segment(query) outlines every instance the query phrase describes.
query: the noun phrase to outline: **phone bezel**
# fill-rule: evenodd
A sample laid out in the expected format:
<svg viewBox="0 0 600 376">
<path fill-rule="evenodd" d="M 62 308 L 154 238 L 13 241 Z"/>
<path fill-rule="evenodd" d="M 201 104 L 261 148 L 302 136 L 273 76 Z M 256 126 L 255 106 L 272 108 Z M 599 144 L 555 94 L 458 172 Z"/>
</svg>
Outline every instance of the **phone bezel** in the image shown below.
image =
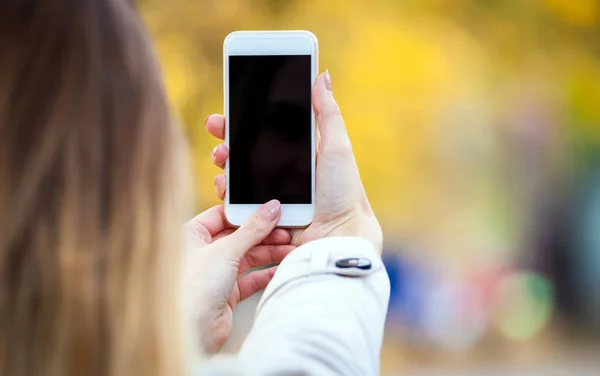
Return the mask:
<svg viewBox="0 0 600 376">
<path fill-rule="evenodd" d="M 226 121 L 225 144 L 229 148 L 229 56 L 284 55 L 311 55 L 311 80 L 313 84 L 318 74 L 318 45 L 317 38 L 311 33 L 307 31 L 237 31 L 230 34 L 225 38 L 223 51 L 224 77 L 224 113 Z M 282 204 L 282 212 L 278 227 L 306 227 L 312 222 L 315 208 L 316 134 L 316 124 L 314 110 L 311 109 L 311 204 Z M 246 222 L 262 204 L 230 204 L 229 199 L 230 188 L 229 183 L 229 159 L 225 165 L 225 174 L 227 182 L 225 198 L 225 212 L 227 220 L 231 225 L 239 226 Z"/>
</svg>

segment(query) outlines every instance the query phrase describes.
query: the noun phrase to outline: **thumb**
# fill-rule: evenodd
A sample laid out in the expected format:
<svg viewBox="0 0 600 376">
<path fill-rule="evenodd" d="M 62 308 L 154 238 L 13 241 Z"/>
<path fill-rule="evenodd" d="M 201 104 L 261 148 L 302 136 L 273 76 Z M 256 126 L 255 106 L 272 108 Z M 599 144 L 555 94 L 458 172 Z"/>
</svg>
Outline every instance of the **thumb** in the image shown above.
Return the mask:
<svg viewBox="0 0 600 376">
<path fill-rule="evenodd" d="M 339 107 L 334 98 L 332 90 L 331 78 L 328 71 L 318 76 L 313 87 L 313 104 L 322 144 L 323 152 L 328 154 L 334 151 L 340 151 L 346 153 L 351 153 L 351 145 Z"/>
<path fill-rule="evenodd" d="M 271 200 L 259 208 L 257 212 L 243 225 L 237 229 L 233 234 L 216 241 L 219 243 L 227 250 L 228 256 L 237 260 L 242 258 L 248 250 L 260 243 L 270 234 L 277 224 L 281 214 L 281 203 L 277 200 Z"/>
</svg>

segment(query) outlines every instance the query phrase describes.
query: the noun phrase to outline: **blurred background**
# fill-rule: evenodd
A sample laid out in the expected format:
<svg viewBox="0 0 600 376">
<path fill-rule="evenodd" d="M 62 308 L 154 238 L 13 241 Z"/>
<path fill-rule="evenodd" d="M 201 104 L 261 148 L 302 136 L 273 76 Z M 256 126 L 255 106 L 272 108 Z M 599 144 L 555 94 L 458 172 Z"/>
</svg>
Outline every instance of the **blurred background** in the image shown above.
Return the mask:
<svg viewBox="0 0 600 376">
<path fill-rule="evenodd" d="M 224 37 L 233 30 L 280 29 L 306 29 L 315 33 L 320 42 L 320 68 L 330 70 L 335 94 L 344 115 L 368 195 L 385 231 L 385 260 L 393 287 L 382 360 L 382 374 L 513 374 L 600 375 L 600 251 L 600 0 L 183 0 L 139 0 L 139 6 L 155 40 L 172 101 L 192 143 L 198 211 L 217 203 L 212 190 L 213 176 L 219 172 L 209 161 L 210 150 L 217 142 L 204 131 L 205 115 L 223 112 L 222 45 Z M 241 306 L 236 318 L 237 330 L 226 351 L 236 351 L 251 323 L 255 298 Z"/>
</svg>

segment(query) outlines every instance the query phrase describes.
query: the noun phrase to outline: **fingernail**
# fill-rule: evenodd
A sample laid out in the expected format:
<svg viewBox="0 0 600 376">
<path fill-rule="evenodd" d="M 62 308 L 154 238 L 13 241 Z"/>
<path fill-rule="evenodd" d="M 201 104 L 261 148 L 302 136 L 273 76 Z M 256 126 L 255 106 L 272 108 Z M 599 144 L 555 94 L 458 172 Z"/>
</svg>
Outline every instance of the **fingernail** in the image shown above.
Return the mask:
<svg viewBox="0 0 600 376">
<path fill-rule="evenodd" d="M 327 89 L 330 91 L 332 91 L 332 86 L 331 77 L 328 70 L 326 70 L 325 73 L 324 81 L 326 89 Z"/>
<path fill-rule="evenodd" d="M 216 146 L 212 149 L 211 155 L 212 159 L 214 159 L 218 148 L 218 145 Z"/>
<path fill-rule="evenodd" d="M 280 202 L 277 200 L 271 200 L 262 206 L 259 213 L 262 216 L 270 221 L 273 221 L 278 216 L 280 209 Z"/>
</svg>

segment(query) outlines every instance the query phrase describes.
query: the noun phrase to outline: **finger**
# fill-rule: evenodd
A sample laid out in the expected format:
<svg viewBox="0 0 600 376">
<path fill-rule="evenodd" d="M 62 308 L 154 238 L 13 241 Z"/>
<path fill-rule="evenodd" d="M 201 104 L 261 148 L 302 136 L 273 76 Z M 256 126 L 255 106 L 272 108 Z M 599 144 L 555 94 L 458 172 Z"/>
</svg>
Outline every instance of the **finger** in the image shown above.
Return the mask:
<svg viewBox="0 0 600 376">
<path fill-rule="evenodd" d="M 317 127 L 316 132 L 316 157 L 318 162 L 319 152 L 322 142 L 321 140 L 322 138 L 319 129 Z"/>
<path fill-rule="evenodd" d="M 213 241 L 215 241 L 230 235 L 235 232 L 236 229 L 234 228 L 228 228 L 218 233 L 213 236 Z"/>
<path fill-rule="evenodd" d="M 328 72 L 318 75 L 313 87 L 313 104 L 319 131 L 321 138 L 321 145 L 323 153 L 328 153 L 339 152 L 345 154 L 351 154 L 351 145 L 341 113 L 340 109 L 335 100 L 331 88 L 331 79 Z"/>
<path fill-rule="evenodd" d="M 186 226 L 194 231 L 198 231 L 199 228 L 203 228 L 207 229 L 211 236 L 220 232 L 225 229 L 230 227 L 228 223 L 225 218 L 224 207 L 223 205 L 218 205 L 212 207 L 201 213 L 189 221 L 187 222 Z"/>
<path fill-rule="evenodd" d="M 205 121 L 205 125 L 208 132 L 215 137 L 220 138 L 218 139 L 224 140 L 225 136 L 225 117 L 217 114 L 213 114 L 208 116 Z"/>
<path fill-rule="evenodd" d="M 220 200 L 224 200 L 226 189 L 226 179 L 223 173 L 215 176 L 214 181 L 214 188 L 215 194 Z"/>
<path fill-rule="evenodd" d="M 291 244 L 292 236 L 290 232 L 286 230 L 282 229 L 275 229 L 260 243 L 266 245 L 286 245 Z M 234 228 L 228 228 L 212 236 L 214 241 L 230 235 L 237 230 Z"/>
<path fill-rule="evenodd" d="M 224 168 L 227 159 L 229 155 L 229 153 L 228 149 L 225 145 L 221 144 L 214 147 L 211 153 L 211 160 L 214 165 L 222 169 Z"/>
<path fill-rule="evenodd" d="M 298 246 L 302 244 L 302 236 L 304 232 L 304 229 L 290 229 L 290 233 L 291 237 L 290 244 Z"/>
<path fill-rule="evenodd" d="M 272 264 L 279 264 L 290 252 L 297 247 L 290 245 L 259 245 L 254 247 L 244 255 L 240 263 L 238 274 L 240 275 L 254 268 L 266 266 Z"/>
<path fill-rule="evenodd" d="M 228 256 L 236 260 L 240 260 L 244 254 L 254 246 L 259 244 L 268 237 L 277 224 L 281 215 L 281 204 L 276 200 L 272 200 L 260 207 L 253 217 L 229 236 L 217 240 L 222 243 L 223 248 L 229 252 Z"/>
<path fill-rule="evenodd" d="M 268 245 L 287 245 L 291 244 L 292 235 L 287 230 L 281 229 L 274 229 L 261 243 L 261 244 Z M 213 241 L 223 238 L 232 234 L 236 229 L 232 228 L 228 228 L 212 236 Z"/>
<path fill-rule="evenodd" d="M 262 243 L 265 244 L 277 245 L 284 244 L 290 244 L 291 240 L 291 236 L 290 232 L 284 229 L 275 229 L 265 239 Z"/>
<path fill-rule="evenodd" d="M 258 292 L 264 290 L 272 279 L 277 269 L 277 265 L 269 268 L 256 271 L 243 275 L 239 276 L 237 281 L 239 290 L 240 297 L 239 295 L 240 302 L 244 300 Z"/>
</svg>

